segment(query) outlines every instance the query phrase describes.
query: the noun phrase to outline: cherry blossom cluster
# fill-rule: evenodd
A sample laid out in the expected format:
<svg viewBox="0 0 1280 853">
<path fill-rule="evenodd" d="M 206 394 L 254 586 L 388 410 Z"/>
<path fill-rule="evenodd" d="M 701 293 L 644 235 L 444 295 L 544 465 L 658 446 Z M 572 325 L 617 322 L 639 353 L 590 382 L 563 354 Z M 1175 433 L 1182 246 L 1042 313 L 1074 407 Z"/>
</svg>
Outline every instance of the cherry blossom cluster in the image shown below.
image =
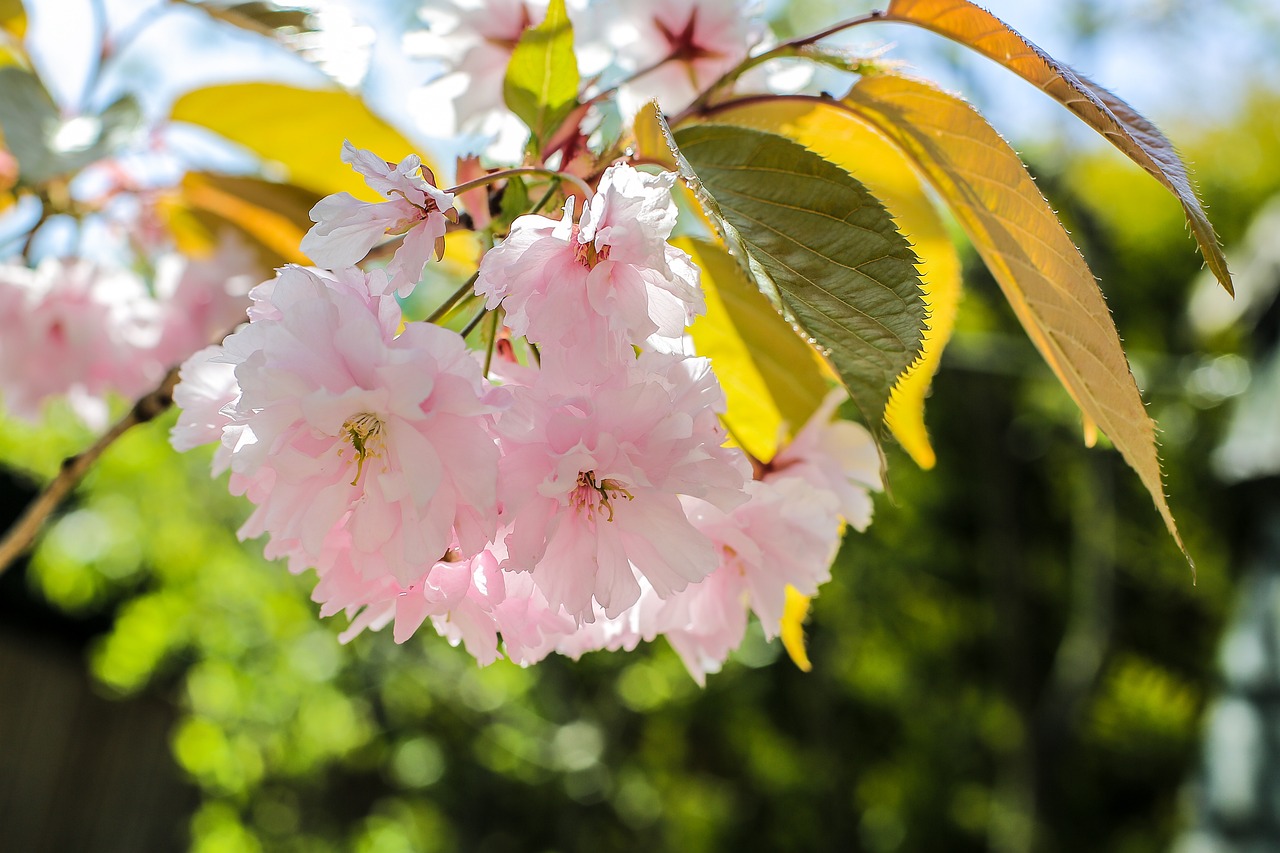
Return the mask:
<svg viewBox="0 0 1280 853">
<path fill-rule="evenodd" d="M 251 292 L 250 323 L 186 362 L 174 397 L 183 410 L 172 437 L 179 450 L 216 442 L 215 471 L 230 470 L 229 488 L 256 505 L 239 535 L 268 537 L 264 553 L 320 577 L 313 595 L 325 616 L 344 611 L 353 619 L 343 638 L 390 624 L 401 643 L 429 618 L 437 631 L 487 664 L 501 654 L 526 665 L 554 652 L 576 656 L 594 649 L 627 649 L 665 635 L 700 682 L 743 638 L 749 611 L 757 614 L 770 637 L 778 631 L 788 585 L 810 596 L 828 576 L 844 522 L 863 529 L 871 518 L 870 488 L 878 487 L 878 458 L 868 434 L 855 424 L 832 420 L 834 396 L 756 478 L 745 453 L 725 442 L 723 393 L 708 361 L 694 354 L 685 328 L 704 310 L 698 267 L 667 241 L 676 222 L 672 174 L 646 174 L 620 163 L 605 170 L 591 199 L 568 198 L 558 218 L 524 214 L 480 263 L 473 291 L 504 318 L 507 336 L 526 339 L 531 357 L 519 362 L 509 347 L 490 366 L 456 331 L 404 317 L 396 297 L 414 289 L 453 212 L 453 195 L 439 190 L 415 157 L 394 165 L 348 145 L 343 156 L 386 200 L 372 205 L 342 194 L 317 203 L 304 247 L 331 270 L 289 266 Z M 402 241 L 384 269 L 354 266 L 388 234 Z"/>
<path fill-rule="evenodd" d="M 574 28 L 575 51 L 582 80 L 591 81 L 588 94 L 612 90 L 619 115 L 626 121 L 645 103 L 655 99 L 673 113 L 689 105 L 695 97 L 771 38 L 754 2 L 739 0 L 655 0 L 639 3 L 622 0 L 569 0 L 567 10 Z M 547 0 L 427 0 L 420 12 L 425 28 L 406 37 L 406 49 L 411 55 L 438 63 L 442 73 L 414 96 L 413 112 L 432 115 L 434 124 L 452 106 L 452 126 L 443 127 L 444 134 L 464 134 L 487 141 L 488 154 L 504 160 L 517 158 L 528 131 L 506 107 L 503 95 L 504 75 L 515 47 L 525 29 L 544 20 Z"/>
<path fill-rule="evenodd" d="M 34 269 L 18 264 L 0 264 L 0 391 L 7 411 L 24 419 L 39 420 L 47 399 L 65 397 L 78 416 L 95 429 L 105 426 L 110 395 L 133 399 L 154 388 L 169 369 L 200 348 L 221 337 L 244 315 L 254 264 L 245 246 L 229 239 L 209 259 L 190 259 L 170 252 L 161 256 L 149 281 L 128 268 L 78 259 L 47 258 Z"/>
</svg>

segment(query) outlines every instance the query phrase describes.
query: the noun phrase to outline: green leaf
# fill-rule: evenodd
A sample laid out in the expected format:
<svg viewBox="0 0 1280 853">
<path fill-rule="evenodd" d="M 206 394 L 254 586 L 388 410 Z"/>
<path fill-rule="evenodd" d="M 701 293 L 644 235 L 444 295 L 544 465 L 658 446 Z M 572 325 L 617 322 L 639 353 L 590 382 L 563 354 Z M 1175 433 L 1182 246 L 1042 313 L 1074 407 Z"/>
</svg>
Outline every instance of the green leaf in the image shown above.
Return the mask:
<svg viewBox="0 0 1280 853">
<path fill-rule="evenodd" d="M 0 126 L 8 149 L 18 161 L 21 182 L 36 183 L 57 173 L 56 156 L 49 150 L 48 140 L 56 132 L 58 124 L 58 111 L 49 93 L 35 75 L 18 67 L 0 67 Z"/>
<path fill-rule="evenodd" d="M 393 162 L 413 152 L 413 146 L 399 131 L 371 112 L 358 96 L 341 90 L 315 90 L 274 83 L 235 83 L 208 87 L 185 94 L 175 103 L 170 118 L 202 126 L 253 151 L 267 161 L 281 165 L 291 183 L 324 195 L 345 191 L 365 200 L 381 200 L 360 175 L 340 160 L 343 139 Z"/>
<path fill-rule="evenodd" d="M 815 353 L 769 303 L 725 249 L 712 241 L 685 237 L 673 240 L 673 245 L 688 252 L 700 268 L 707 309 L 689 328 L 699 354 L 710 359 L 725 393 L 728 406 L 724 419 L 732 436 L 751 456 L 766 463 L 776 455 L 781 427 L 788 425 L 792 434 L 802 427 L 822 402 L 829 388 Z"/>
<path fill-rule="evenodd" d="M 30 186 L 72 173 L 115 152 L 127 143 L 139 126 L 142 117 L 140 108 L 132 96 L 124 96 L 112 103 L 99 116 L 85 115 L 70 120 L 82 123 L 73 137 L 60 139 L 60 134 L 66 127 L 52 98 L 39 79 L 32 73 L 16 66 L 0 67 L 0 125 L 7 148 L 19 162 L 19 184 Z"/>
<path fill-rule="evenodd" d="M 1234 293 L 1231 277 L 1217 236 L 1196 193 L 1184 163 L 1162 132 L 1123 100 L 1052 57 L 989 12 L 965 0 L 893 0 L 883 19 L 913 24 L 939 34 L 980 53 L 1023 77 L 1060 102 L 1155 178 L 1177 197 L 1209 268 L 1228 293 Z"/>
<path fill-rule="evenodd" d="M 895 386 L 886 411 L 886 425 L 910 457 L 923 468 L 932 468 L 937 460 L 928 438 L 924 417 L 925 400 L 953 326 L 961 291 L 961 265 L 955 247 L 934 203 L 908 159 L 884 137 L 828 98 L 774 97 L 765 102 L 753 101 L 742 107 L 719 111 L 717 121 L 760 129 L 786 136 L 857 176 L 885 204 L 921 259 L 921 282 L 929 318 L 921 356 Z"/>
<path fill-rule="evenodd" d="M 882 436 L 885 408 L 893 385 L 920 354 L 926 313 L 913 251 L 882 205 L 849 173 L 789 139 L 773 134 L 734 126 L 707 124 L 678 129 L 674 141 L 731 232 L 764 293 L 773 296 L 788 318 L 816 343 L 835 369 L 872 432 Z"/>
<path fill-rule="evenodd" d="M 1095 278 L 1015 152 L 972 106 L 924 81 L 885 74 L 861 79 L 839 103 L 884 135 L 912 160 L 950 207 L 1001 288 L 1028 335 L 1081 409 L 1111 440 L 1146 486 L 1176 543 L 1186 552 L 1164 495 L 1154 429 L 1128 365 L 1117 330 Z"/>
<path fill-rule="evenodd" d="M 538 145 L 546 141 L 576 106 L 580 79 L 574 52 L 573 29 L 566 10 L 564 0 L 551 0 L 544 22 L 523 32 L 513 52 L 504 81 L 504 97 L 507 105 L 530 129 Z"/>
</svg>

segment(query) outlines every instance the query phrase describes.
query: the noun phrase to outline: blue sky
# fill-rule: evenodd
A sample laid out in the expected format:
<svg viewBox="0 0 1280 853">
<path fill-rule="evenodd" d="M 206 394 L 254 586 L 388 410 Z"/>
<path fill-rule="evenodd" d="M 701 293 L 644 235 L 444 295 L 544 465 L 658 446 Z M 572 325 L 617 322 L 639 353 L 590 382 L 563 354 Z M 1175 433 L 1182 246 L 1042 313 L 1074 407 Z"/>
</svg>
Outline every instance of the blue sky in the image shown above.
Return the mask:
<svg viewBox="0 0 1280 853">
<path fill-rule="evenodd" d="M 1236 0 L 1078 0 L 1072 4 L 1042 0 L 989 0 L 987 7 L 1048 52 L 1089 75 L 1174 132 L 1196 115 L 1196 121 L 1225 119 L 1240 104 L 1243 78 L 1280 88 L 1280 3 Z M 200 11 L 169 3 L 168 10 L 135 41 L 121 68 L 134 88 L 138 81 L 153 110 L 160 111 L 174 94 L 203 83 L 239 79 L 275 79 L 304 84 L 320 79 L 315 70 L 265 41 L 210 22 Z M 857 31 L 857 44 L 894 43 L 893 56 L 911 62 L 920 72 L 966 94 L 1016 143 L 1076 134 L 1071 117 L 1032 88 L 982 57 L 955 48 L 941 38 L 900 25 L 878 25 Z M 25 0 L 31 17 L 30 39 L 48 83 L 64 105 L 82 104 L 84 83 L 91 73 L 97 34 L 93 0 Z M 375 45 L 367 91 L 384 113 L 396 114 L 405 89 L 430 72 L 404 60 L 396 50 L 378 49 L 378 44 L 391 44 L 415 14 L 413 0 L 327 0 L 325 7 L 349 15 L 383 40 Z M 121 33 L 160 2 L 155 0 L 101 0 L 114 32 Z M 868 2 L 809 2 L 800 8 L 816 25 L 882 5 Z M 113 79 L 103 79 L 97 101 L 110 101 Z"/>
</svg>

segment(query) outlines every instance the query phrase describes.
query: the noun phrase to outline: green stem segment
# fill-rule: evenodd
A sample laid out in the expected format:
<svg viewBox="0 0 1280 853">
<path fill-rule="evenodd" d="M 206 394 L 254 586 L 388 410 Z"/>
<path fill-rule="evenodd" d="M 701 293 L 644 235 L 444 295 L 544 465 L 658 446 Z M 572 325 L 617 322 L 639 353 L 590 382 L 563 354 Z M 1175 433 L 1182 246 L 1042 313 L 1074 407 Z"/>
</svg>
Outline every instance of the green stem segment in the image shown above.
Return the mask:
<svg viewBox="0 0 1280 853">
<path fill-rule="evenodd" d="M 479 271 L 470 276 L 467 280 L 424 320 L 428 323 L 436 323 L 442 319 L 468 296 L 474 291 L 474 287 L 478 279 Z"/>
</svg>

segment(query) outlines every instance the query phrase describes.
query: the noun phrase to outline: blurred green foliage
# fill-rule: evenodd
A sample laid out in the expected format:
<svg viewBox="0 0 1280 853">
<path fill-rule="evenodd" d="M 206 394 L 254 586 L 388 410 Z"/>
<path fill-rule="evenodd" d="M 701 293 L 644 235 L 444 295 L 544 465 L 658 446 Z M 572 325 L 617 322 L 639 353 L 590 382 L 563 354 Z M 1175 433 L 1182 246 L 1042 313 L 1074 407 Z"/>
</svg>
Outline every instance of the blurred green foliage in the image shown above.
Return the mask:
<svg viewBox="0 0 1280 853">
<path fill-rule="evenodd" d="M 1181 311 L 1199 263 L 1176 206 L 1151 179 L 1102 152 L 1039 174 L 1107 290 L 1153 414 L 1165 426 L 1163 452 L 1172 502 L 1200 571 L 1195 586 L 1140 484 L 1113 451 L 1082 447 L 1078 414 L 976 262 L 967 266 L 965 302 L 927 413 L 940 463 L 932 473 L 916 470 L 902 453 L 891 457 L 891 497 L 881 497 L 870 532 L 851 536 L 810 621 L 811 674 L 800 673 L 756 628 L 735 659 L 700 691 L 667 646 L 520 669 L 503 661 L 485 669 L 426 631 L 399 647 L 385 634 L 363 634 L 345 647 L 335 639 L 345 620 L 319 621 L 308 595 L 313 578 L 292 576 L 233 535 L 249 508 L 208 477 L 209 453 L 174 454 L 165 440 L 171 418 L 136 429 L 115 445 L 44 536 L 25 573 L 32 594 L 73 615 L 109 615 L 111 628 L 92 642 L 88 659 L 96 679 L 123 699 L 144 691 L 172 698 L 182 711 L 171 737 L 173 755 L 202 793 L 189 830 L 194 851 L 497 851 L 932 850 L 1154 851 L 1164 849 L 1178 826 L 1178 790 L 1194 757 L 1200 715 L 1213 684 L 1213 653 L 1232 593 L 1238 543 L 1231 539 L 1234 498 L 1211 476 L 1207 461 L 1224 422 L 1222 397 L 1187 392 L 1188 376 L 1242 345 L 1229 334 L 1206 354 L 1190 334 Z M 1188 146 L 1206 196 L 1229 246 L 1263 198 L 1280 189 L 1280 109 L 1260 101 L 1229 137 L 1250 159 L 1195 156 L 1220 144 L 1216 131 Z M 89 438 L 64 411 L 37 427 L 0 424 L 0 459 L 42 478 Z"/>
</svg>

